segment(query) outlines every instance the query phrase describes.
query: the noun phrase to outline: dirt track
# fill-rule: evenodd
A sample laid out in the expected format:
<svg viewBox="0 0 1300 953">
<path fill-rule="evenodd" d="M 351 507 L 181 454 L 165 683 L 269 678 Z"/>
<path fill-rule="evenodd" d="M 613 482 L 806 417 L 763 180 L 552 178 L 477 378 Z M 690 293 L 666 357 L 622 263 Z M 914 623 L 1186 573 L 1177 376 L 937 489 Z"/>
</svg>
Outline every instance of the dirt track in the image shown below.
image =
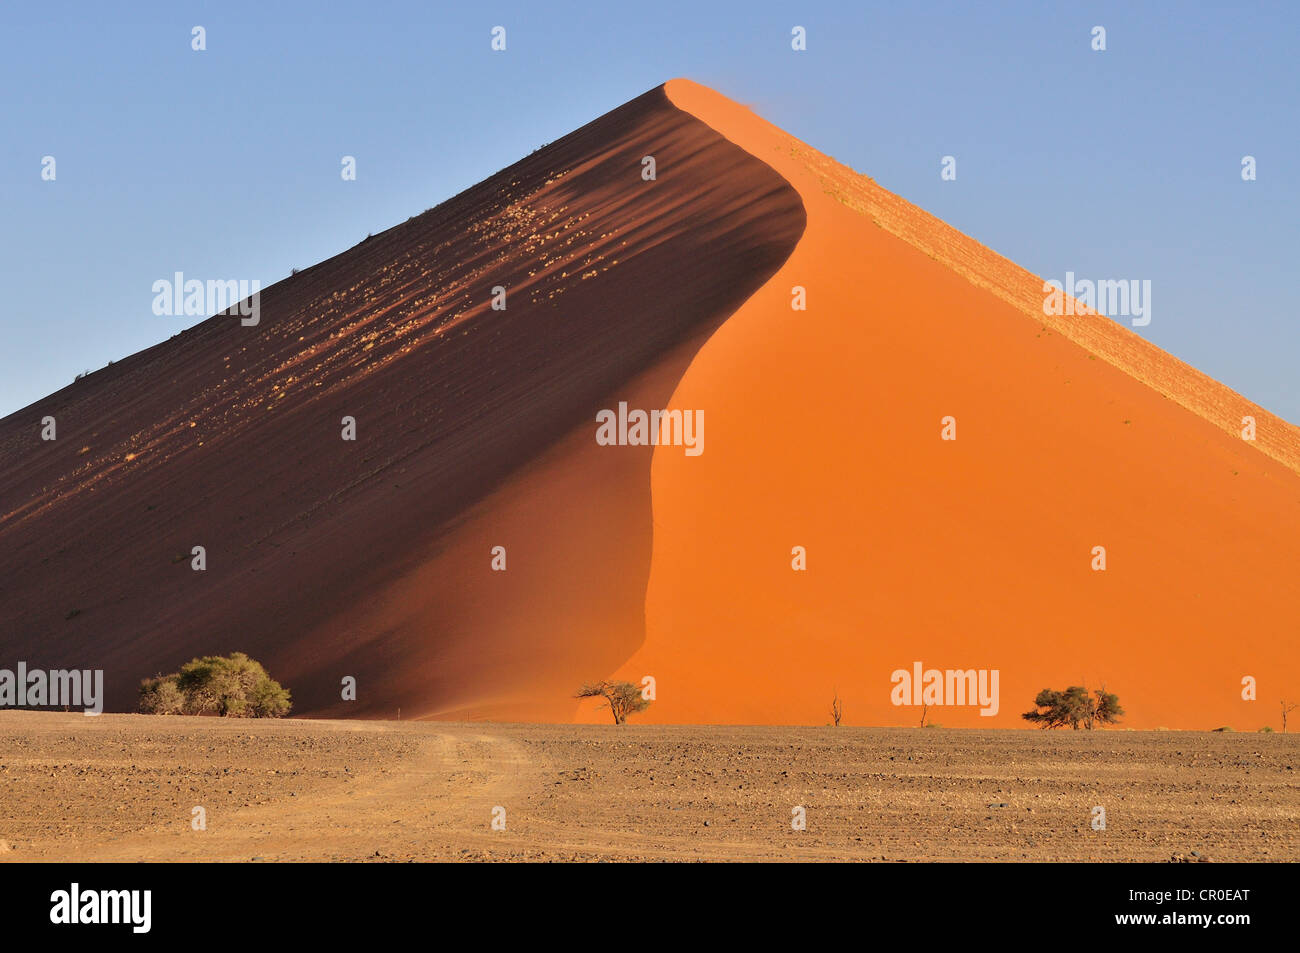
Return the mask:
<svg viewBox="0 0 1300 953">
<path fill-rule="evenodd" d="M 333 721 L 251 722 L 193 718 L 0 712 L 0 860 L 109 860 L 1157 860 L 1199 854 L 1212 860 L 1300 860 L 1300 742 L 1296 736 L 1178 732 L 1059 732 L 780 727 L 565 726 Z M 1096 804 L 1106 808 L 1106 831 L 1092 831 L 1089 813 Z M 206 808 L 207 831 L 191 830 L 191 808 Z M 791 830 L 791 808 L 806 808 L 807 831 Z M 491 830 L 492 810 L 506 810 L 506 831 Z"/>
</svg>

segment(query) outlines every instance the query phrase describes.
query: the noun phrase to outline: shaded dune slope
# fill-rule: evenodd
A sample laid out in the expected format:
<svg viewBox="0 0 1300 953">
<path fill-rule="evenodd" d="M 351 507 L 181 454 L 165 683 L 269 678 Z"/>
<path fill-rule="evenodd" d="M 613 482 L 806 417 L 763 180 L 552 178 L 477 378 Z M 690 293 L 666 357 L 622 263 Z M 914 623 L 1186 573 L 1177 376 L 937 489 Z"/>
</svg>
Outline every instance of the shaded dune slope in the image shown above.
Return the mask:
<svg viewBox="0 0 1300 953">
<path fill-rule="evenodd" d="M 300 712 L 571 718 L 575 682 L 605 675 L 640 645 L 651 547 L 650 448 L 596 448 L 594 413 L 622 399 L 662 407 L 699 344 L 782 264 L 804 229 L 801 198 L 768 167 L 670 103 L 661 88 L 641 96 L 430 211 L 263 291 L 257 328 L 220 315 L 75 383 L 0 422 L 0 658 L 33 666 L 105 668 L 110 709 L 131 709 L 138 679 L 203 653 L 247 650 L 293 689 Z M 358 678 L 357 702 L 338 701 L 344 675 Z M 193 572 L 188 555 L 195 544 L 206 547 L 207 571 Z M 508 571 L 490 572 L 490 549 L 506 546 Z M 40 440 L 40 420 L 56 417 L 58 440 Z M 643 182 L 641 159 L 656 156 L 657 181 Z M 341 440 L 342 417 L 357 419 L 357 441 Z M 489 307 L 497 285 L 507 288 L 507 310 Z"/>
<path fill-rule="evenodd" d="M 1000 708 L 994 717 L 957 704 L 931 707 L 927 719 L 952 725 L 1016 727 L 1040 688 L 1105 684 L 1120 695 L 1130 727 L 1278 727 L 1278 701 L 1300 691 L 1300 579 L 1300 484 L 1297 430 L 1103 316 L 1044 318 L 1041 280 L 706 88 L 673 80 L 669 98 L 778 171 L 803 197 L 809 223 L 797 248 L 777 274 L 700 349 L 673 396 L 672 406 L 708 408 L 709 450 L 694 461 L 660 447 L 652 469 L 655 536 L 647 603 L 647 642 L 619 674 L 657 677 L 658 699 L 647 720 L 825 724 L 836 692 L 851 724 L 919 724 L 922 709 L 891 704 L 891 674 L 921 661 L 926 668 L 1000 671 Z M 1259 440 L 1240 439 L 1241 416 L 1257 417 Z M 807 571 L 792 571 L 792 547 L 807 547 Z M 808 311 L 790 309 L 795 285 L 807 288 Z M 941 419 L 956 418 L 957 440 L 941 441 Z M 1245 676 L 1258 679 L 1258 700 L 1242 698 Z M 1093 571 L 1095 546 L 1106 547 L 1106 570 Z"/>
</svg>

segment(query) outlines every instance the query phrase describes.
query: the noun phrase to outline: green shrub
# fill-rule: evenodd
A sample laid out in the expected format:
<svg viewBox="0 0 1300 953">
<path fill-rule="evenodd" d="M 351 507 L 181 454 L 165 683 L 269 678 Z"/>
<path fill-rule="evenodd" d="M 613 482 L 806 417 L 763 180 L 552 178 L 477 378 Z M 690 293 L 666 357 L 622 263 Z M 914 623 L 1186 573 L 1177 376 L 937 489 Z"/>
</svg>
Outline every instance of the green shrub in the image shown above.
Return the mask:
<svg viewBox="0 0 1300 953">
<path fill-rule="evenodd" d="M 143 679 L 139 691 L 139 708 L 141 712 L 149 714 L 182 714 L 185 709 L 185 698 L 176 683 L 177 676 L 173 675 Z"/>
<path fill-rule="evenodd" d="M 291 708 L 290 692 L 274 680 L 268 677 L 258 682 L 250 692 L 248 713 L 253 717 L 282 717 L 288 714 Z"/>
<path fill-rule="evenodd" d="M 1076 730 L 1116 724 L 1125 712 L 1120 706 L 1118 696 L 1105 690 L 1105 685 L 1090 695 L 1083 686 L 1071 686 L 1062 691 L 1043 689 L 1035 698 L 1036 709 L 1021 715 L 1024 719 L 1045 728 L 1054 728 L 1068 726 Z"/>
<path fill-rule="evenodd" d="M 214 714 L 225 717 L 284 717 L 291 709 L 290 692 L 269 676 L 261 664 L 239 651 L 226 657 L 208 656 L 194 659 L 182 666 L 178 673 L 145 680 L 141 685 L 141 711 L 152 713 Z"/>
</svg>

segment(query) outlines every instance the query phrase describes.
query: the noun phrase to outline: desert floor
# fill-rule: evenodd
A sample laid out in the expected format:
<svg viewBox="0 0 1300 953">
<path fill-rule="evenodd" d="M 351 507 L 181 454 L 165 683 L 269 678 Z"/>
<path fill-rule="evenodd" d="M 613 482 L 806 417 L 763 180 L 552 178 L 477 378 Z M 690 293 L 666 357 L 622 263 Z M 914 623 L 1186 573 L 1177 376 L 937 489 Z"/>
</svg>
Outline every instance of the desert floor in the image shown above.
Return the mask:
<svg viewBox="0 0 1300 953">
<path fill-rule="evenodd" d="M 265 860 L 886 860 L 1300 860 L 1300 739 L 1296 735 L 1194 732 L 1044 732 L 889 728 L 516 725 L 473 723 L 285 720 L 280 722 L 9 711 L 0 714 L 0 860 Z M 792 830 L 792 808 L 806 809 L 807 830 Z M 1092 808 L 1105 807 L 1105 831 L 1091 829 Z M 206 811 L 206 830 L 192 830 L 192 808 Z M 505 811 L 505 830 L 492 829 L 493 810 Z"/>
</svg>

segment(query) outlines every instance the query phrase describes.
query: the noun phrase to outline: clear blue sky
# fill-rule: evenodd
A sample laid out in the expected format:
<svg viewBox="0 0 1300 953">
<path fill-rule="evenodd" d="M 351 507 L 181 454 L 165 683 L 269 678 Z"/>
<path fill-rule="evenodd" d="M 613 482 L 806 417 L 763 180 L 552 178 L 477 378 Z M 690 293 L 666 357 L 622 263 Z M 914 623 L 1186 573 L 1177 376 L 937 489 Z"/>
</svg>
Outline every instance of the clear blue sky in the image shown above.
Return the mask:
<svg viewBox="0 0 1300 953">
<path fill-rule="evenodd" d="M 1137 278 L 1153 282 L 1153 321 L 1138 333 L 1290 420 L 1300 423 L 1300 323 L 1292 291 L 1300 240 L 1300 3 L 943 3 L 787 2 L 519 3 L 369 2 L 344 4 L 261 2 L 11 3 L 0 8 L 0 258 L 6 294 L 0 314 L 0 416 L 9 413 L 107 363 L 168 337 L 197 320 L 153 315 L 151 283 L 181 270 L 189 277 L 261 279 L 264 287 L 440 202 L 548 142 L 669 78 L 685 75 L 715 88 L 1044 277 Z M 940 182 L 940 157 L 957 156 L 958 181 Z M 1247 153 L 1258 160 L 1258 180 L 1242 182 L 1239 163 Z M 790 50 L 790 28 L 807 27 L 808 51 Z M 490 29 L 507 27 L 507 52 L 490 50 Z M 1107 52 L 1089 48 L 1094 25 L 1107 28 Z M 339 177 L 344 154 L 357 158 L 356 182 Z M 206 28 L 207 51 L 190 50 L 194 25 Z M 55 156 L 57 180 L 41 181 L 41 159 Z"/>
</svg>

